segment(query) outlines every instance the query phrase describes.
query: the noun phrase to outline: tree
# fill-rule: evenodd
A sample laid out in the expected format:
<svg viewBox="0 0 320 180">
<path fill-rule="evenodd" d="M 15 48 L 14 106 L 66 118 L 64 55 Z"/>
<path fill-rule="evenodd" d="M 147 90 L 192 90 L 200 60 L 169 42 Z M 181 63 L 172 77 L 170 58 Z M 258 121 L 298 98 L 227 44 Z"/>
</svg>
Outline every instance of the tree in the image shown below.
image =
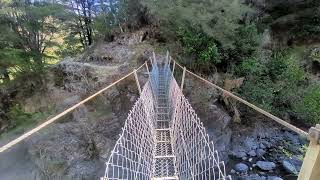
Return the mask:
<svg viewBox="0 0 320 180">
<path fill-rule="evenodd" d="M 15 1 L 8 0 L 0 3 L 0 28 L 2 32 L 0 35 L 0 83 L 7 82 L 23 71 L 25 76 L 27 72 L 37 72 L 42 71 L 45 65 L 45 61 L 48 56 L 47 49 L 53 46 L 58 46 L 53 39 L 60 32 L 59 28 L 61 20 L 63 16 L 62 6 L 58 4 L 47 3 L 46 1 L 33 2 L 27 1 Z"/>
<path fill-rule="evenodd" d="M 77 32 L 80 37 L 80 41 L 83 46 L 83 47 L 87 47 L 93 44 L 93 15 L 95 12 L 94 10 L 95 0 L 67 0 L 65 2 L 73 13 L 72 14 L 75 25 L 73 30 Z"/>
<path fill-rule="evenodd" d="M 229 47 L 233 46 L 234 40 L 233 40 L 236 30 L 239 26 L 239 22 L 242 18 L 245 13 L 250 9 L 239 0 L 169 0 L 153 1 L 143 0 L 143 3 L 150 8 L 152 13 L 157 15 L 161 21 L 165 21 L 172 25 L 174 28 L 189 25 L 200 28 L 204 32 L 211 37 L 212 37 L 225 47 Z"/>
<path fill-rule="evenodd" d="M 32 57 L 30 60 L 34 62 L 39 67 L 43 67 L 43 58 L 46 49 L 51 46 L 55 45 L 52 40 L 54 34 L 58 32 L 57 24 L 59 20 L 61 9 L 60 5 L 45 3 L 47 2 L 38 2 L 32 3 L 28 2 L 12 1 L 3 11 L 3 18 L 6 19 L 8 25 L 14 33 L 20 40 L 20 48 L 22 49 Z"/>
</svg>

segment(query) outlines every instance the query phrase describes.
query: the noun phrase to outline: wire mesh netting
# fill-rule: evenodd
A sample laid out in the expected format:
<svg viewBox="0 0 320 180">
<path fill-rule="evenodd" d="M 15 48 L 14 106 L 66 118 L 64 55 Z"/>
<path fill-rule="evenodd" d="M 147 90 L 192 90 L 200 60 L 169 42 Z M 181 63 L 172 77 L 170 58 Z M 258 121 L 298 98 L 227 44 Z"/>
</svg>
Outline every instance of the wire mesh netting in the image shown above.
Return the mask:
<svg viewBox="0 0 320 180">
<path fill-rule="evenodd" d="M 211 143 L 203 125 L 194 110 L 191 106 L 188 101 L 183 95 L 175 80 L 171 79 L 171 84 L 172 100 L 172 105 L 175 110 L 172 115 L 171 128 L 171 132 L 172 144 L 175 154 L 176 160 L 175 164 L 179 179 L 205 179 L 203 180 L 212 179 L 231 179 L 230 177 L 225 175 L 225 167 L 224 162 L 219 160 L 218 152 L 214 150 L 214 146 L 212 142 Z"/>
<path fill-rule="evenodd" d="M 152 68 L 151 77 L 144 87 L 140 97 L 129 114 L 122 132 L 114 148 L 106 165 L 105 176 L 101 179 L 108 180 L 116 180 L 151 179 L 158 180 L 181 179 L 185 180 L 190 179 L 204 180 L 225 179 L 232 179 L 228 176 L 226 176 L 224 162 L 219 160 L 218 154 L 208 136 L 203 125 L 186 98 L 185 98 L 171 72 L 168 63 L 161 64 L 157 64 L 154 57 Z"/>
<path fill-rule="evenodd" d="M 107 165 L 105 173 L 105 179 L 111 180 L 126 179 L 150 179 L 152 173 L 153 153 L 153 148 L 155 143 L 154 136 L 155 131 L 154 128 L 153 119 L 155 115 L 152 92 L 150 83 L 148 82 L 145 86 L 142 92 L 142 96 L 138 99 L 133 108 L 130 112 L 127 119 L 121 134 L 114 148 L 106 165 Z"/>
</svg>

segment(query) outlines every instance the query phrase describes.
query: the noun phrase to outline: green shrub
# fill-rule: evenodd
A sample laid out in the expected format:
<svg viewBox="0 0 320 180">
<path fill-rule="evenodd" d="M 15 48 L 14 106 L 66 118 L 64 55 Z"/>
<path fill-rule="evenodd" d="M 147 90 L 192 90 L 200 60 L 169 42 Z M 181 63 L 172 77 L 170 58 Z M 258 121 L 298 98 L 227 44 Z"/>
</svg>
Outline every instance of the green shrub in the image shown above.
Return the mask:
<svg viewBox="0 0 320 180">
<path fill-rule="evenodd" d="M 266 71 L 266 66 L 261 63 L 257 57 L 251 57 L 247 58 L 244 58 L 241 62 L 239 66 L 238 65 L 237 73 L 241 76 L 245 75 L 246 76 L 262 76 Z"/>
<path fill-rule="evenodd" d="M 301 101 L 295 106 L 295 109 L 298 114 L 299 117 L 304 119 L 309 123 L 315 124 L 316 123 L 320 123 L 320 85 L 313 85 L 306 89 L 305 95 L 303 96 Z"/>
<path fill-rule="evenodd" d="M 9 119 L 13 121 L 16 125 L 20 125 L 27 122 L 32 118 L 32 114 L 24 112 L 21 107 L 21 106 L 17 104 L 18 105 L 13 106 L 10 110 L 8 114 Z"/>
<path fill-rule="evenodd" d="M 177 36 L 183 48 L 183 52 L 187 54 L 197 53 L 198 50 L 201 49 L 205 40 L 204 41 L 205 34 L 202 33 L 198 30 L 192 28 L 184 27 L 179 27 L 177 30 Z"/>
<path fill-rule="evenodd" d="M 250 25 L 244 25 L 239 27 L 235 36 L 235 43 L 236 55 L 238 58 L 245 57 L 250 57 L 254 55 L 258 48 L 260 39 L 256 26 L 252 24 L 248 24 Z"/>
<path fill-rule="evenodd" d="M 200 52 L 199 56 L 199 60 L 200 64 L 207 65 L 213 64 L 217 64 L 221 62 L 220 57 L 219 59 L 219 54 L 218 49 L 215 43 L 211 41 L 207 48 Z"/>
<path fill-rule="evenodd" d="M 246 80 L 240 92 L 245 98 L 261 107 L 266 109 L 277 115 L 281 116 L 288 112 L 293 112 L 293 107 L 297 102 L 301 101 L 306 82 L 306 75 L 302 65 L 301 66 L 300 60 L 294 49 L 290 49 L 274 53 L 268 63 L 261 63 L 258 58 L 252 57 L 243 59 L 237 69 L 238 75 L 245 76 Z"/>
<path fill-rule="evenodd" d="M 306 75 L 302 65 L 300 57 L 298 57 L 296 53 L 297 51 L 293 49 L 291 49 L 278 53 L 274 55 L 271 61 L 268 65 L 269 69 L 269 76 L 273 79 L 275 88 L 276 90 L 277 96 L 276 100 L 274 104 L 280 112 L 281 115 L 284 112 L 291 112 L 293 107 L 301 97 L 301 95 L 303 92 L 305 79 Z"/>
<path fill-rule="evenodd" d="M 271 77 L 271 79 L 278 80 L 281 74 L 282 75 L 286 69 L 288 64 L 287 63 L 288 57 L 286 53 L 284 52 L 275 52 L 272 56 L 271 60 L 270 61 L 267 65 L 269 73 L 269 74 Z"/>
<path fill-rule="evenodd" d="M 301 61 L 298 56 L 294 53 L 295 49 L 289 49 L 283 51 L 274 53 L 271 60 L 267 65 L 269 69 L 269 73 L 272 78 L 272 79 L 286 81 L 288 85 L 289 84 L 296 84 L 304 80 L 305 78 L 305 73 L 303 68 L 300 62 Z"/>
<path fill-rule="evenodd" d="M 250 102 L 259 106 L 259 107 L 269 111 L 273 111 L 273 103 L 275 98 L 273 82 L 267 77 L 261 78 L 262 77 L 258 77 L 256 78 L 250 79 L 249 81 L 245 81 L 245 82 L 242 87 L 240 92 L 243 97 Z"/>
<path fill-rule="evenodd" d="M 192 65 L 193 69 L 194 67 L 198 70 L 205 71 L 210 71 L 210 69 L 221 62 L 219 51 L 219 49 L 213 39 L 201 31 L 191 27 L 180 27 L 177 31 L 177 36 L 183 48 L 183 51 L 186 56 L 193 56 L 193 58 Z"/>
</svg>

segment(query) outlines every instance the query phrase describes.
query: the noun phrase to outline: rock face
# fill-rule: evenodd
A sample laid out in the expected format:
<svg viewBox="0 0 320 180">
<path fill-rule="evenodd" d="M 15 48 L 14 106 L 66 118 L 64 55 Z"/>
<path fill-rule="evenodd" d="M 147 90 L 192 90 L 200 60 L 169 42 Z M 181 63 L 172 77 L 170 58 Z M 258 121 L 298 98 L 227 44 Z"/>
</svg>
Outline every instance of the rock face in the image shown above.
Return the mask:
<svg viewBox="0 0 320 180">
<path fill-rule="evenodd" d="M 101 110 L 108 107 L 101 104 L 96 104 L 99 105 L 83 106 L 75 110 L 72 114 L 64 119 L 62 123 L 53 124 L 50 128 L 35 136 L 28 141 L 29 147 L 29 152 L 37 166 L 47 176 L 56 179 L 62 178 L 79 179 L 96 179 L 103 175 L 98 171 L 104 168 L 104 163 L 107 159 L 124 122 L 125 118 L 121 118 L 119 119 L 116 113 L 112 113 L 111 109 Z M 66 99 L 67 103 L 71 103 L 70 99 L 76 100 L 78 98 L 70 98 Z M 128 110 L 123 107 L 123 111 L 117 113 L 120 114 Z M 129 99 L 128 99 L 122 103 L 129 102 Z M 105 111 L 110 111 L 110 113 L 106 113 Z"/>
<path fill-rule="evenodd" d="M 286 47 L 297 44 L 308 44 L 316 42 L 319 42 L 319 38 L 317 37 L 317 33 L 304 33 L 303 30 L 308 29 L 317 28 L 317 23 L 313 20 L 319 18 L 317 13 L 320 2 L 316 0 L 250 0 L 246 2 L 251 3 L 256 10 L 256 14 L 252 17 L 255 19 L 258 17 L 261 19 L 268 19 L 270 22 L 270 31 L 272 42 L 273 43 L 269 44 L 273 48 L 281 48 Z"/>
<path fill-rule="evenodd" d="M 55 179 L 63 178 L 78 179 L 97 179 L 102 176 L 105 166 L 104 162 L 107 160 L 124 123 L 127 115 L 138 95 L 137 89 L 134 80 L 129 80 L 107 92 L 99 96 L 85 105 L 81 106 L 55 124 L 50 127 L 28 141 L 29 147 L 29 152 L 37 166 L 46 176 Z M 61 106 L 62 110 L 75 104 L 81 100 L 80 96 L 76 95 L 65 99 Z"/>
<path fill-rule="evenodd" d="M 219 96 L 219 92 L 207 86 L 203 86 L 203 84 L 197 80 L 191 79 L 186 78 L 185 83 L 185 87 L 184 92 L 189 101 L 202 122 L 203 122 L 209 136 L 210 140 L 212 140 L 215 146 L 215 148 L 219 153 L 220 158 L 227 162 L 228 156 L 229 151 L 232 132 L 229 126 L 232 118 L 229 115 L 225 109 L 217 103 Z M 211 79 L 215 79 L 213 76 Z"/>
</svg>

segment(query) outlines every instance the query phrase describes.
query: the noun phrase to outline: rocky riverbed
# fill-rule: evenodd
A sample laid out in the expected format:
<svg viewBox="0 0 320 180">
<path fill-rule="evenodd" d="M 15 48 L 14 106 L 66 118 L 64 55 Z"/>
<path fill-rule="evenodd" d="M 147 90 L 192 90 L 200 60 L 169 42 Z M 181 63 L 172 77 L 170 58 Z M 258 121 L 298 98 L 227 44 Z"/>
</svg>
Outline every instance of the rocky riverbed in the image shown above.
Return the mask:
<svg viewBox="0 0 320 180">
<path fill-rule="evenodd" d="M 249 129 L 240 125 L 235 125 L 240 129 L 245 130 L 242 132 L 235 129 L 231 141 L 231 147 L 229 155 L 230 159 L 228 163 L 228 171 L 233 175 L 234 179 L 244 179 L 248 180 L 259 179 L 273 180 L 288 179 L 296 179 L 301 167 L 306 145 L 306 140 L 291 132 L 270 122 L 263 121 L 254 123 L 254 128 Z"/>
</svg>

